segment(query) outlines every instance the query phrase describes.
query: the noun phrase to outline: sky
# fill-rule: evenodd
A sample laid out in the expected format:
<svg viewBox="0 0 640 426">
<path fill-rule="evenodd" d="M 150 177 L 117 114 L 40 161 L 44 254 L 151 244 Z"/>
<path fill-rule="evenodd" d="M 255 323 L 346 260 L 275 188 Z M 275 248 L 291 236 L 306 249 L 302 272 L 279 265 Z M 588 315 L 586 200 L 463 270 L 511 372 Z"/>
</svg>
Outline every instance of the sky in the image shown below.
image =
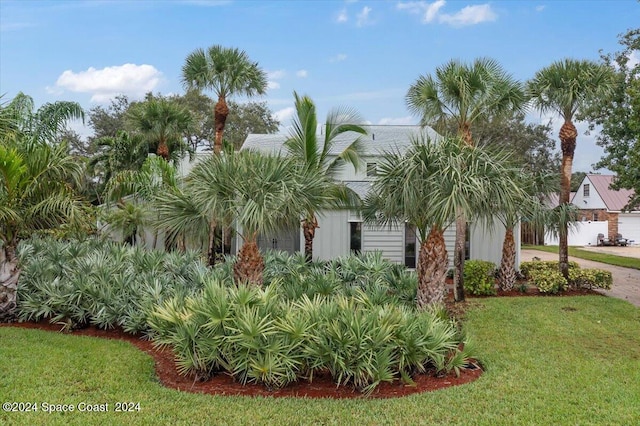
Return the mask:
<svg viewBox="0 0 640 426">
<path fill-rule="evenodd" d="M 418 124 L 419 117 L 411 115 L 404 102 L 407 89 L 422 75 L 433 74 L 437 67 L 453 59 L 469 62 L 481 56 L 495 59 L 515 78 L 525 82 L 540 69 L 564 58 L 599 60 L 600 52 L 619 52 L 618 35 L 640 24 L 640 2 L 633 0 L 577 1 L 547 0 L 473 1 L 469 0 L 399 1 L 322 1 L 306 0 L 256 1 L 192 0 L 172 1 L 78 0 L 72 1 L 0 0 L 0 93 L 4 102 L 21 91 L 33 97 L 36 105 L 62 100 L 79 102 L 86 111 L 97 105 L 107 106 L 112 98 L 121 93 L 138 100 L 148 91 L 167 95 L 184 93 L 180 71 L 189 52 L 217 44 L 242 49 L 268 73 L 269 87 L 266 95 L 251 100 L 265 101 L 286 129 L 293 113 L 293 91 L 310 96 L 315 101 L 321 122 L 333 107 L 350 107 L 359 112 L 365 124 Z M 604 152 L 595 143 L 595 134 L 585 135 L 587 123 L 576 123 L 580 132 L 573 170 L 589 172 Z M 554 140 L 562 123 L 556 118 L 529 111 L 528 121 L 545 123 L 553 118 Z M 71 126 L 83 136 L 91 135 L 91 129 L 78 122 Z M 633 60 L 640 59 L 636 51 Z"/>
</svg>

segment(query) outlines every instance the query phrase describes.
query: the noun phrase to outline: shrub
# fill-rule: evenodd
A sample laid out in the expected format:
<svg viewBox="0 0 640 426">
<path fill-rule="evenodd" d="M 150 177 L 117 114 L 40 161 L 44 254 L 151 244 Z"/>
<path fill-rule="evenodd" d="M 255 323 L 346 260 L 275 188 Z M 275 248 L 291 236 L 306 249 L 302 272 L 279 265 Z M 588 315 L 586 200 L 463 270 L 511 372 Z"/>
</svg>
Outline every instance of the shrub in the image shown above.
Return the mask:
<svg viewBox="0 0 640 426">
<path fill-rule="evenodd" d="M 554 294 L 567 289 L 567 281 L 558 270 L 546 268 L 530 270 L 530 276 L 533 283 L 541 293 L 550 293 Z"/>
<path fill-rule="evenodd" d="M 610 289 L 612 285 L 612 276 L 611 272 L 599 269 L 570 269 L 569 274 L 569 284 L 577 288 L 588 288 L 590 289 L 595 288 Z"/>
<path fill-rule="evenodd" d="M 466 291 L 474 295 L 494 295 L 496 294 L 494 273 L 496 268 L 495 264 L 491 262 L 479 260 L 470 260 L 465 262 L 464 267 L 464 287 Z"/>
<path fill-rule="evenodd" d="M 541 261 L 537 260 L 535 261 L 531 261 L 521 262 L 520 267 L 520 271 L 525 279 L 531 279 L 531 274 L 533 271 L 544 270 L 554 270 L 559 271 L 559 261 Z M 574 261 L 569 261 L 569 270 L 575 269 L 579 269 L 579 265 Z"/>
</svg>

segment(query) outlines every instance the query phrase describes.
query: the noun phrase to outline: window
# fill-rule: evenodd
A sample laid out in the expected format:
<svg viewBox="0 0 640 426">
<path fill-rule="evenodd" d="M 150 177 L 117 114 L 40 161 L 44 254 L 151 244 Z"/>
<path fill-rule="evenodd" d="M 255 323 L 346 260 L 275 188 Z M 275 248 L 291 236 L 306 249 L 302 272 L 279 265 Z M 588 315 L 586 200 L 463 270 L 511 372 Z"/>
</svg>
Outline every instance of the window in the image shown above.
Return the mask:
<svg viewBox="0 0 640 426">
<path fill-rule="evenodd" d="M 360 254 L 362 247 L 362 222 L 350 222 L 350 250 L 352 254 Z"/>
<path fill-rule="evenodd" d="M 405 266 L 409 268 L 416 268 L 416 236 L 414 227 L 409 225 L 410 224 L 405 224 L 405 237 L 404 246 L 405 256 L 404 258 L 405 262 Z"/>
<path fill-rule="evenodd" d="M 584 184 L 583 187 L 583 196 L 585 197 L 589 197 L 590 193 L 590 185 L 588 184 Z"/>
<path fill-rule="evenodd" d="M 598 214 L 599 213 L 595 212 L 593 214 L 593 221 L 597 221 L 599 220 L 598 218 Z"/>
<path fill-rule="evenodd" d="M 377 163 L 367 163 L 366 166 L 366 172 L 368 177 L 372 177 L 377 175 Z"/>
</svg>

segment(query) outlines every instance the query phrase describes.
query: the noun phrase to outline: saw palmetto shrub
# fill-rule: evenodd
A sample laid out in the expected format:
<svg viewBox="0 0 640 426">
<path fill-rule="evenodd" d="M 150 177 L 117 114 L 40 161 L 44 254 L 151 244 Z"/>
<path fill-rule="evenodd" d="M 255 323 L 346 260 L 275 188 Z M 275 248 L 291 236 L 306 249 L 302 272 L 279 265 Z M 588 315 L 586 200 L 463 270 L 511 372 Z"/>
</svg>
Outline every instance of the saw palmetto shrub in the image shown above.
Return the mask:
<svg viewBox="0 0 640 426">
<path fill-rule="evenodd" d="M 70 328 L 92 325 L 105 329 L 119 326 L 130 333 L 148 331 L 147 314 L 166 298 L 190 294 L 200 288 L 212 272 L 199 260 L 199 255 L 195 253 L 162 253 L 98 239 L 61 241 L 50 238 L 33 238 L 20 243 L 18 254 L 22 270 L 18 287 L 18 319 L 23 320 L 48 320 Z"/>
<path fill-rule="evenodd" d="M 263 289 L 253 286 L 230 287 L 211 279 L 199 294 L 165 301 L 149 318 L 153 339 L 158 345 L 173 348 L 181 372 L 202 379 L 221 372 L 229 373 L 241 383 L 260 383 L 270 388 L 277 388 L 302 379 L 311 379 L 319 372 L 328 372 L 338 385 L 348 385 L 368 394 L 382 382 L 400 379 L 410 382 L 413 374 L 428 370 L 447 371 L 459 368 L 468 361 L 468 354 L 459 349 L 464 341 L 454 324 L 430 312 L 419 313 L 401 304 L 376 304 L 363 289 L 354 289 L 352 295 L 342 294 L 330 296 L 302 294 L 296 301 L 283 298 L 276 283 Z"/>
</svg>

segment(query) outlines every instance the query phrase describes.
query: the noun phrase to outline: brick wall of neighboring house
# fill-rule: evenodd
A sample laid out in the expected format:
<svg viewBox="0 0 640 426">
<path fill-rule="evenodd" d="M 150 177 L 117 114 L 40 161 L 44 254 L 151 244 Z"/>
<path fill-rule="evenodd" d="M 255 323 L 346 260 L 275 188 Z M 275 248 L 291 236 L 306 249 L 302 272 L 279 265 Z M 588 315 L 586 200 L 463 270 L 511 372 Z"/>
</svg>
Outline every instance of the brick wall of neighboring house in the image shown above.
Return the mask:
<svg viewBox="0 0 640 426">
<path fill-rule="evenodd" d="M 609 238 L 615 238 L 618 233 L 618 213 L 608 213 L 609 220 L 608 224 L 608 228 Z"/>
</svg>

